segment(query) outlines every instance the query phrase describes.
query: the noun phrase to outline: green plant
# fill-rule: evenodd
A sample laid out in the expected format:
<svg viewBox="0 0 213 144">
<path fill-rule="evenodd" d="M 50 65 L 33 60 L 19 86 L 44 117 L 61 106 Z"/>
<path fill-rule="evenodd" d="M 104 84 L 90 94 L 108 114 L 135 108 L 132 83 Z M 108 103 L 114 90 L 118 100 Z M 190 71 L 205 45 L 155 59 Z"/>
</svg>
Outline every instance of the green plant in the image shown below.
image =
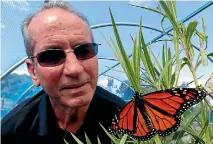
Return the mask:
<svg viewBox="0 0 213 144">
<path fill-rule="evenodd" d="M 180 72 L 182 68 L 186 65 L 188 66 L 193 76 L 196 87 L 200 86 L 199 85 L 198 80 L 196 72 L 199 66 L 202 64 L 205 66 L 207 65 L 207 57 L 213 54 L 206 54 L 205 51 L 207 47 L 207 38 L 208 38 L 205 33 L 205 29 L 204 20 L 202 22 L 203 31 L 201 33 L 196 29 L 199 22 L 195 21 L 191 22 L 186 27 L 184 24 L 177 21 L 176 10 L 176 5 L 175 1 L 160 1 L 160 5 L 163 11 L 159 11 L 155 10 L 149 8 L 141 7 L 151 11 L 163 15 L 162 22 L 167 18 L 171 23 L 174 29 L 173 34 L 172 40 L 174 47 L 175 54 L 176 55 L 172 56 L 171 49 L 163 46 L 162 53 L 162 60 L 161 64 L 156 56 L 155 56 L 150 48 L 146 46 L 143 36 L 141 27 L 142 23 L 142 19 L 140 22 L 140 26 L 139 33 L 133 41 L 134 46 L 133 47 L 132 58 L 130 61 L 125 51 L 117 29 L 115 23 L 111 10 L 110 11 L 111 18 L 112 20 L 114 33 L 116 38 L 116 42 L 110 37 L 111 43 L 106 40 L 109 45 L 113 50 L 116 56 L 135 91 L 144 92 L 140 87 L 138 91 L 138 78 L 149 84 L 150 86 L 154 86 L 155 90 L 165 89 L 178 86 L 178 81 Z M 199 107 L 190 113 L 185 113 L 182 119 L 186 122 L 181 124 L 182 130 L 175 133 L 170 141 L 171 143 L 175 141 L 180 143 L 181 138 L 185 136 L 190 134 L 195 140 L 194 142 L 202 142 L 211 143 L 212 140 L 210 131 L 209 120 L 209 103 L 205 105 L 204 102 L 201 102 L 201 107 Z M 191 40 L 194 34 L 198 36 L 200 40 L 200 52 L 197 57 L 197 59 L 195 62 L 195 55 Z M 138 70 L 140 65 L 139 58 L 136 56 L 139 56 L 136 52 L 140 52 L 140 58 L 141 61 L 148 76 L 148 79 L 143 75 L 136 72 L 133 70 Z M 202 130 L 198 133 L 193 126 L 192 121 L 199 119 L 201 123 L 200 126 Z M 168 142 L 165 138 L 160 141 L 158 137 L 155 137 L 155 143 L 166 143 Z M 180 48 L 182 48 L 185 55 L 184 57 L 180 57 Z M 174 66 L 175 71 L 171 71 L 173 66 Z M 136 74 L 136 77 L 131 77 L 131 76 Z M 204 44 L 206 44 L 206 47 L 204 49 Z M 137 84 L 135 87 L 135 82 Z"/>
<path fill-rule="evenodd" d="M 109 9 L 116 41 L 111 38 L 109 42 L 105 36 L 104 38 L 113 51 L 123 70 L 117 70 L 126 74 L 131 86 L 134 90 L 144 94 L 146 93 L 145 89 L 140 86 L 142 81 L 147 84 L 147 87 L 151 87 L 155 90 L 167 89 L 173 87 L 178 87 L 178 83 L 180 72 L 184 66 L 187 66 L 191 71 L 196 88 L 199 86 L 197 74 L 196 73 L 200 66 L 207 66 L 208 62 L 207 57 L 213 57 L 213 53 L 206 54 L 208 36 L 206 34 L 206 29 L 203 18 L 202 21 L 202 30 L 201 32 L 197 30 L 198 22 L 194 20 L 187 25 L 177 21 L 176 5 L 176 1 L 159 1 L 161 9 L 157 10 L 145 7 L 132 5 L 138 7 L 157 13 L 162 16 L 161 24 L 163 29 L 163 23 L 165 19 L 168 19 L 173 28 L 173 35 L 170 40 L 161 40 L 167 42 L 171 42 L 173 45 L 173 49 L 166 46 L 166 44 L 162 46 L 161 58 L 162 56 L 161 63 L 157 56 L 152 52 L 151 46 L 147 46 L 144 40 L 142 29 L 142 19 L 141 17 L 139 31 L 135 39 L 131 36 L 133 44 L 131 60 L 125 51 L 123 44 L 118 32 L 113 15 L 110 9 Z M 133 143 L 137 144 L 148 143 L 154 143 L 159 144 L 163 143 L 180 144 L 184 143 L 184 139 L 188 139 L 187 142 L 212 144 L 213 140 L 213 130 L 210 125 L 209 118 L 210 111 L 213 107 L 206 99 L 199 104 L 200 105 L 185 112 L 182 118 L 182 122 L 179 130 L 167 137 L 161 138 L 157 135 L 151 140 L 145 142 L 136 140 L 125 135 L 118 138 L 112 135 L 103 127 L 106 133 L 111 139 L 113 143 Z M 196 57 L 191 39 L 195 36 L 199 37 L 200 44 L 200 51 Z M 145 72 L 141 72 L 141 64 L 144 68 Z M 196 121 L 198 126 L 194 126 L 194 121 Z M 174 49 L 174 54 L 170 53 Z"/>
</svg>

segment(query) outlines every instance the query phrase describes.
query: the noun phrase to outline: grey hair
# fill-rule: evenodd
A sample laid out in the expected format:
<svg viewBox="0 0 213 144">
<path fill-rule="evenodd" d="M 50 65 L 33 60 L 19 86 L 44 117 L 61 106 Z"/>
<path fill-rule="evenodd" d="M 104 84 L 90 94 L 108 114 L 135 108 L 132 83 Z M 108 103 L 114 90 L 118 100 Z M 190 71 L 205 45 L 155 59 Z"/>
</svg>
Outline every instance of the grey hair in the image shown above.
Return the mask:
<svg viewBox="0 0 213 144">
<path fill-rule="evenodd" d="M 63 1 L 45 1 L 45 2 L 36 13 L 32 14 L 31 14 L 26 18 L 22 24 L 21 29 L 24 41 L 25 48 L 27 56 L 32 56 L 33 54 L 33 47 L 35 43 L 33 39 L 32 39 L 28 30 L 28 27 L 31 21 L 34 17 L 35 16 L 41 12 L 48 9 L 55 8 L 59 8 L 69 12 L 76 15 L 81 19 L 89 26 L 89 23 L 85 16 L 84 16 L 75 10 L 73 8 L 70 3 Z M 94 38 L 91 30 L 90 29 L 91 33 L 91 38 L 94 43 Z"/>
</svg>

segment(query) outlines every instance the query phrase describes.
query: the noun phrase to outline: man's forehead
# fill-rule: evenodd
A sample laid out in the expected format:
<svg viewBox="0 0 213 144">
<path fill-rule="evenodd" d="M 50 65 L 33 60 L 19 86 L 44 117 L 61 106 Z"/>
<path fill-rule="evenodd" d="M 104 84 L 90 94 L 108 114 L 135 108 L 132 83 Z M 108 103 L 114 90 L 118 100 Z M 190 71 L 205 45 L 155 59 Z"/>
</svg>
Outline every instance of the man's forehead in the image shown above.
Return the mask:
<svg viewBox="0 0 213 144">
<path fill-rule="evenodd" d="M 77 22 L 78 21 L 82 23 L 84 23 L 83 20 L 82 20 L 77 16 L 73 13 L 67 11 L 59 8 L 50 8 L 52 9 L 48 9 L 41 12 L 36 15 L 32 20 L 29 25 L 29 31 L 31 31 L 31 32 L 35 30 L 36 27 L 36 29 L 40 29 L 43 27 L 48 26 L 57 22 L 60 22 L 65 23 L 69 21 Z M 67 19 L 67 21 L 66 21 L 63 19 Z M 41 28 L 39 28 L 40 26 Z"/>
<path fill-rule="evenodd" d="M 39 21 L 40 22 L 47 23 L 52 22 L 56 20 L 58 16 L 58 9 L 48 9 L 46 10 L 45 10 L 35 15 L 34 17 L 31 21 L 29 26 L 34 24 L 34 23 Z"/>
</svg>

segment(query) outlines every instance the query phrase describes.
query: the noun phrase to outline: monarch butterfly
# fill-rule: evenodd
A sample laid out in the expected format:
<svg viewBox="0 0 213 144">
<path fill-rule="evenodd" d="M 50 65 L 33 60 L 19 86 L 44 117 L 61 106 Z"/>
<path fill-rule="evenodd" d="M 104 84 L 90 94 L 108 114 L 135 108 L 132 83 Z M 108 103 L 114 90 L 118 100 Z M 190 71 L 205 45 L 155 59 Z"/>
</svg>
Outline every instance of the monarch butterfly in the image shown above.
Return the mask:
<svg viewBox="0 0 213 144">
<path fill-rule="evenodd" d="M 161 136 L 166 136 L 177 130 L 180 125 L 181 117 L 184 111 L 186 111 L 191 106 L 198 103 L 205 98 L 206 94 L 204 91 L 200 91 L 193 88 L 174 88 L 172 89 L 168 89 L 164 91 L 156 91 L 148 94 L 142 95 L 136 92 L 132 100 L 125 105 L 119 113 L 115 115 L 115 116 L 112 120 L 112 124 L 109 130 L 111 133 L 118 134 L 122 134 L 126 133 L 130 136 L 140 140 L 150 140 L 157 132 Z"/>
</svg>

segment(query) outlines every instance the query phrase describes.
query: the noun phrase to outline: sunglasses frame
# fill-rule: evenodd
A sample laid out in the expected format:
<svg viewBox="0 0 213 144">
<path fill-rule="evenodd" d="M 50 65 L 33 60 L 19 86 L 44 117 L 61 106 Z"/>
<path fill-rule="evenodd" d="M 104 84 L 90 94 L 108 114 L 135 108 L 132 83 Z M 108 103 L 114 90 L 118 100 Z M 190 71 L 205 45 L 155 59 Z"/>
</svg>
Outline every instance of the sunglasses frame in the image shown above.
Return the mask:
<svg viewBox="0 0 213 144">
<path fill-rule="evenodd" d="M 57 48 L 52 49 L 54 48 L 47 49 L 40 52 L 35 55 L 37 56 L 29 56 L 28 59 L 31 59 L 36 58 L 39 64 L 43 67 L 54 67 L 60 65 L 64 63 L 64 60 L 63 63 L 61 63 L 53 65 L 47 65 L 41 63 L 43 62 L 39 62 L 39 54 L 40 56 L 43 52 L 50 51 L 55 51 L 53 50 L 59 51 L 63 51 L 63 52 L 65 56 L 65 60 L 66 58 L 66 54 L 70 52 L 74 52 L 75 55 L 75 49 L 76 49 L 81 46 L 88 44 L 92 44 L 94 47 L 94 49 L 95 55 L 91 57 L 83 59 L 81 59 L 76 56 L 78 58 L 76 59 L 83 60 L 89 59 L 97 55 L 98 53 L 98 46 L 102 44 L 92 43 L 82 43 L 84 44 L 80 44 L 76 46 L 72 49 L 66 52 L 63 50 L 59 48 L 55 49 Z"/>
</svg>

